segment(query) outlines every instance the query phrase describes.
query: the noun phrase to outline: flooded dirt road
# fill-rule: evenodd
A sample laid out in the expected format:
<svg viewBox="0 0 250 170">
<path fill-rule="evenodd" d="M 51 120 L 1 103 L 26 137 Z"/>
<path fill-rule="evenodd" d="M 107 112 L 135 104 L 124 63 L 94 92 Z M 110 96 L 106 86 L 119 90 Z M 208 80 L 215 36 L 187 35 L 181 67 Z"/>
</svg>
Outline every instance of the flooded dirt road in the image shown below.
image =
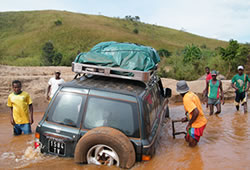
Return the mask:
<svg viewBox="0 0 250 170">
<path fill-rule="evenodd" d="M 161 138 L 158 143 L 156 154 L 151 161 L 136 163 L 132 169 L 136 170 L 143 169 L 154 169 L 158 170 L 165 169 L 188 169 L 192 170 L 203 169 L 250 169 L 250 116 L 249 105 L 248 108 L 248 114 L 244 114 L 242 110 L 237 112 L 232 103 L 226 103 L 222 108 L 222 113 L 218 116 L 208 116 L 208 110 L 204 108 L 208 123 L 203 136 L 200 141 L 197 147 L 193 148 L 189 148 L 182 135 L 176 136 L 176 139 L 173 139 L 172 134 L 171 120 L 166 121 L 161 132 Z M 67 169 L 72 169 L 76 170 L 85 169 L 89 170 L 100 169 L 119 169 L 115 167 L 110 167 L 90 165 L 79 165 L 74 163 L 73 158 L 60 158 L 53 156 L 43 155 L 33 149 L 34 134 L 15 137 L 12 134 L 12 127 L 9 121 L 9 114 L 0 114 L 0 169 L 12 169 L 16 168 L 25 169 L 58 169 L 62 170 Z M 184 110 L 182 105 L 170 106 L 171 119 L 178 119 L 184 117 Z M 35 123 L 32 125 L 33 133 L 38 122 L 44 113 L 35 113 L 34 115 Z M 175 126 L 177 131 L 183 131 L 186 124 L 179 123 Z M 247 101 L 250 105 L 250 100 Z"/>
</svg>

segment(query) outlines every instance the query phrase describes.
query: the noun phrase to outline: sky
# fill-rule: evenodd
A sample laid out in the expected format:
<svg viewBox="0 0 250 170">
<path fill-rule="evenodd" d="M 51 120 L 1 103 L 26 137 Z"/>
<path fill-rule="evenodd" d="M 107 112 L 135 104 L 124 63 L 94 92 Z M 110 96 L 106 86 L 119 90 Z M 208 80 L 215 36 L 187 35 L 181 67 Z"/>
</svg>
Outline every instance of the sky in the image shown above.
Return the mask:
<svg viewBox="0 0 250 170">
<path fill-rule="evenodd" d="M 123 18 L 128 15 L 135 16 L 139 16 L 141 21 L 146 23 L 158 25 L 184 31 L 205 37 L 228 41 L 232 39 L 242 43 L 250 43 L 250 0 L 44 0 L 40 1 L 34 0 L 0 0 L 0 12 L 9 11 L 45 10 L 64 10 L 73 12 L 98 15 L 102 15 L 112 17 L 118 17 Z"/>
</svg>

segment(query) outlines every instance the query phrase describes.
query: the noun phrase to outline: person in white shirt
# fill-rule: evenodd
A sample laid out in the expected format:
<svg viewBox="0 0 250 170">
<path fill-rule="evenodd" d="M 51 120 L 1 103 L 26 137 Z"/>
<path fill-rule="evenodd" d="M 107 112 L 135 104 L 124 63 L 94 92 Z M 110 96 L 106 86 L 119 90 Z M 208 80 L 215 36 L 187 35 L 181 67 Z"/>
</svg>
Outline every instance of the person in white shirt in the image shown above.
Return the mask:
<svg viewBox="0 0 250 170">
<path fill-rule="evenodd" d="M 55 77 L 50 78 L 50 80 L 48 82 L 47 96 L 47 100 L 49 100 L 50 101 L 60 85 L 65 82 L 61 77 L 60 78 L 61 73 L 59 70 L 55 72 Z"/>
</svg>

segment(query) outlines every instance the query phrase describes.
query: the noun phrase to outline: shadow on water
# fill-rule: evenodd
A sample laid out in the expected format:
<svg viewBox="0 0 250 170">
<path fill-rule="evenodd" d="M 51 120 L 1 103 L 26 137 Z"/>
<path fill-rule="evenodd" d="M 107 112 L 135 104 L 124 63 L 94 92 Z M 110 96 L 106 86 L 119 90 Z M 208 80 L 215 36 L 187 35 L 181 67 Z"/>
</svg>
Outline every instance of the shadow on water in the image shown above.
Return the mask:
<svg viewBox="0 0 250 170">
<path fill-rule="evenodd" d="M 192 170 L 207 169 L 248 169 L 250 166 L 250 125 L 249 114 L 244 114 L 242 110 L 237 112 L 232 103 L 226 103 L 222 108 L 222 113 L 218 115 L 209 116 L 209 111 L 204 106 L 203 109 L 208 120 L 208 123 L 199 143 L 197 147 L 193 148 L 189 148 L 187 143 L 184 140 L 184 135 L 177 135 L 173 140 L 172 133 L 171 119 L 180 119 L 180 118 L 184 117 L 184 109 L 182 105 L 174 105 L 170 107 L 171 118 L 164 122 L 157 148 L 156 154 L 151 161 L 136 163 L 132 169 L 136 170 L 143 169 L 171 169 L 188 169 Z M 12 134 L 12 127 L 10 124 L 8 114 L 0 114 L 0 168 L 3 169 L 24 168 L 33 169 L 37 168 L 42 169 L 46 169 L 50 168 L 63 170 L 64 169 L 86 169 L 90 170 L 95 169 L 119 169 L 114 167 L 87 165 L 81 165 L 75 164 L 72 158 L 60 158 L 53 156 L 44 155 L 33 149 L 34 134 L 15 137 Z M 32 126 L 33 133 L 38 122 L 44 113 L 35 113 L 35 122 Z M 177 123 L 175 127 L 177 131 L 184 131 L 186 124 L 184 123 Z"/>
</svg>

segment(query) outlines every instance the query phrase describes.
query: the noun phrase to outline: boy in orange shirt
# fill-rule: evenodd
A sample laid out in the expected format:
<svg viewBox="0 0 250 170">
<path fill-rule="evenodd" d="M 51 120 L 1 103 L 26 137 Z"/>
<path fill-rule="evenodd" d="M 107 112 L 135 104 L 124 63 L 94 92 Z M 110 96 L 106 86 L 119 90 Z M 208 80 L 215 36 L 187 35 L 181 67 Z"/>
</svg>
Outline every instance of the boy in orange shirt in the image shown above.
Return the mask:
<svg viewBox="0 0 250 170">
<path fill-rule="evenodd" d="M 185 108 L 186 113 L 186 117 L 182 119 L 182 122 L 186 122 L 187 121 L 189 122 L 186 128 L 187 133 L 186 140 L 188 143 L 189 141 L 189 146 L 192 147 L 196 146 L 199 141 L 200 137 L 201 136 L 202 136 L 204 130 L 207 123 L 207 120 L 204 115 L 202 108 L 201 103 L 197 95 L 196 95 L 192 92 L 189 91 L 189 88 L 185 80 L 180 80 L 182 81 L 177 82 L 177 91 L 183 98 L 184 110 Z"/>
</svg>

